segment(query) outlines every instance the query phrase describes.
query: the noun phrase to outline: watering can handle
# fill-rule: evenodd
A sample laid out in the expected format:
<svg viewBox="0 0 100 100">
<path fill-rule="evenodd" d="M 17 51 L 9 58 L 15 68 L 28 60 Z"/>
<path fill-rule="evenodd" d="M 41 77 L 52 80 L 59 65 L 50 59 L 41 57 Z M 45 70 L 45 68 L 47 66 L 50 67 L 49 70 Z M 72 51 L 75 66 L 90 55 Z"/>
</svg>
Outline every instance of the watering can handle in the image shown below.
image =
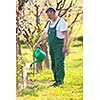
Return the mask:
<svg viewBox="0 0 100 100">
<path fill-rule="evenodd" d="M 40 46 L 35 49 L 33 50 L 35 51 L 37 49 L 43 50 L 42 49 Z"/>
<path fill-rule="evenodd" d="M 40 49 L 42 50 L 42 47 L 38 46 L 40 47 L 38 47 L 35 49 L 33 50 Z"/>
</svg>

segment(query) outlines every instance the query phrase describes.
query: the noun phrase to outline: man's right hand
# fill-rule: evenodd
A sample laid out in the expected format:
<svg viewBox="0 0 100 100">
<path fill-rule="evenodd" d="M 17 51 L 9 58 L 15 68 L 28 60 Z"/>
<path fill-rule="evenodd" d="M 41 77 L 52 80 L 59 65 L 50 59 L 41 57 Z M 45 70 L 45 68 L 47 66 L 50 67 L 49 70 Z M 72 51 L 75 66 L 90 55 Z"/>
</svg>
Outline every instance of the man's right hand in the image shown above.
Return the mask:
<svg viewBox="0 0 100 100">
<path fill-rule="evenodd" d="M 34 49 L 38 48 L 41 41 L 47 38 L 48 34 L 47 36 L 47 33 L 44 33 L 39 39 L 35 45 L 34 44 Z"/>
</svg>

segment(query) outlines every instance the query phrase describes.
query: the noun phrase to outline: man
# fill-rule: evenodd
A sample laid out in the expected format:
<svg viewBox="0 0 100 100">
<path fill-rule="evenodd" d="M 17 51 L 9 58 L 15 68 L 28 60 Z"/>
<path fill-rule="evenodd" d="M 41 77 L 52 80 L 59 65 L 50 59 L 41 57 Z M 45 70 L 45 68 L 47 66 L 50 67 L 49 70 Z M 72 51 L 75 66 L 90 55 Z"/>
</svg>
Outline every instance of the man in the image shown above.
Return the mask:
<svg viewBox="0 0 100 100">
<path fill-rule="evenodd" d="M 55 83 L 54 82 L 53 86 L 58 86 L 62 84 L 63 84 L 65 72 L 64 71 L 64 65 L 65 53 L 68 53 L 67 40 L 68 42 L 68 26 L 64 20 L 65 19 L 63 19 L 58 16 L 57 17 L 56 10 L 54 8 L 50 7 L 46 10 L 46 13 L 49 19 L 48 19 L 49 21 L 47 25 L 44 33 L 39 39 L 35 45 L 34 48 L 37 48 L 38 47 L 40 42 L 45 39 L 47 38 L 48 41 L 49 51 L 51 58 L 52 66 L 52 70 L 54 75 Z"/>
</svg>

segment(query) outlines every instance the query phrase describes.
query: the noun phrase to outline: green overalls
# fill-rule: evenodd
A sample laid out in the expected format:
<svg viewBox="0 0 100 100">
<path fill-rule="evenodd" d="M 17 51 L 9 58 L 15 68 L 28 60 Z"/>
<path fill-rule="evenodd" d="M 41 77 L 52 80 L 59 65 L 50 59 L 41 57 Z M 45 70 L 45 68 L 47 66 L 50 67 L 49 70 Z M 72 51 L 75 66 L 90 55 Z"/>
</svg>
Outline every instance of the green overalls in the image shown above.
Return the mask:
<svg viewBox="0 0 100 100">
<path fill-rule="evenodd" d="M 56 28 L 57 25 L 60 20 L 61 19 L 59 19 L 55 26 L 56 27 L 51 28 L 50 29 L 50 25 L 49 23 L 48 37 L 49 53 L 50 51 L 52 65 L 52 69 L 54 76 L 54 80 L 55 78 L 56 83 L 61 83 L 62 85 L 64 78 L 65 73 L 64 70 L 64 62 L 65 56 L 62 52 L 62 50 L 64 39 L 60 39 L 56 37 L 56 33 L 57 35 L 56 31 L 57 33 Z"/>
</svg>

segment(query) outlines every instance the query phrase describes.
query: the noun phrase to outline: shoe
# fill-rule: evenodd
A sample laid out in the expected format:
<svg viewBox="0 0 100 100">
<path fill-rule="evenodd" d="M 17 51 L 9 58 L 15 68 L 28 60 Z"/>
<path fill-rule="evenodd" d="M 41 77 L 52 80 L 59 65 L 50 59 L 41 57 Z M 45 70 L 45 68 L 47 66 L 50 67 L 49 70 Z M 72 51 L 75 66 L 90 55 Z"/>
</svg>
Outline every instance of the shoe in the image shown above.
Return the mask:
<svg viewBox="0 0 100 100">
<path fill-rule="evenodd" d="M 55 84 L 54 82 L 52 86 L 57 87 L 55 86 L 59 86 L 63 84 L 63 82 L 55 82 Z"/>
<path fill-rule="evenodd" d="M 56 82 L 51 85 L 49 86 L 56 86 L 58 84 Z"/>
</svg>

